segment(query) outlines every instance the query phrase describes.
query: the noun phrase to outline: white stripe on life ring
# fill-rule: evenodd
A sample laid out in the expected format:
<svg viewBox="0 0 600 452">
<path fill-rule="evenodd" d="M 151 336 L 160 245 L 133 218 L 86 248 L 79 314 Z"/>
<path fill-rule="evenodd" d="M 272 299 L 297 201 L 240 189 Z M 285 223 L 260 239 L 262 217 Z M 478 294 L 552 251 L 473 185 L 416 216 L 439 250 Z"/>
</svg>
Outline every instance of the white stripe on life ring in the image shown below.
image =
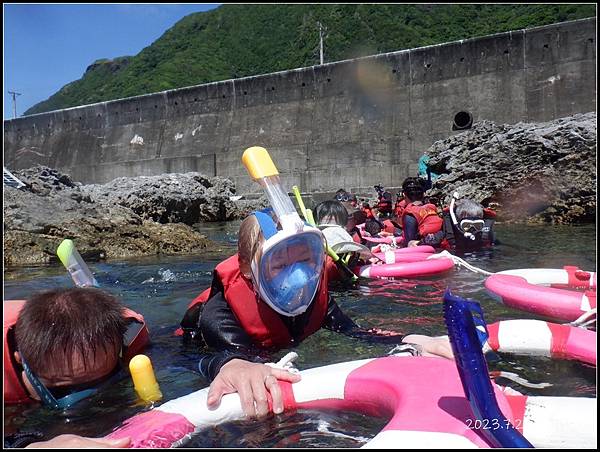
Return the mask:
<svg viewBox="0 0 600 452">
<path fill-rule="evenodd" d="M 344 399 L 344 392 L 347 376 L 354 370 L 373 360 L 373 359 L 360 360 L 341 363 L 310 369 L 302 371 L 303 379 L 294 384 L 294 397 L 297 403 L 317 400 L 328 399 Z M 319 380 L 324 383 L 321 385 L 315 385 L 314 380 Z"/>
<path fill-rule="evenodd" d="M 530 269 L 517 269 L 498 272 L 498 274 L 503 274 L 523 277 L 530 284 L 546 286 L 553 284 L 568 284 L 569 280 L 569 276 L 567 271 L 563 269 L 528 268 Z"/>
<path fill-rule="evenodd" d="M 523 422 L 523 435 L 538 448 L 542 447 L 578 449 L 583 448 L 597 448 L 596 444 L 589 443 L 592 437 L 596 440 L 597 418 L 597 398 L 569 397 L 550 397 L 538 396 L 536 397 L 528 397 Z M 589 435 L 581 434 L 588 431 Z"/>
<path fill-rule="evenodd" d="M 400 430 L 386 430 L 381 432 L 361 448 L 392 449 L 396 449 L 400 448 L 407 449 L 437 449 L 441 447 L 445 449 L 471 449 L 479 447 L 463 436 L 449 433 Z"/>
<path fill-rule="evenodd" d="M 551 356 L 552 334 L 546 323 L 538 320 L 508 320 L 499 323 L 498 336 L 499 352 L 512 353 L 516 352 L 523 355 Z"/>
<path fill-rule="evenodd" d="M 581 302 L 580 307 L 581 311 L 586 312 L 590 311 L 592 309 L 591 306 L 590 301 L 586 294 L 583 294 L 581 300 Z"/>
</svg>

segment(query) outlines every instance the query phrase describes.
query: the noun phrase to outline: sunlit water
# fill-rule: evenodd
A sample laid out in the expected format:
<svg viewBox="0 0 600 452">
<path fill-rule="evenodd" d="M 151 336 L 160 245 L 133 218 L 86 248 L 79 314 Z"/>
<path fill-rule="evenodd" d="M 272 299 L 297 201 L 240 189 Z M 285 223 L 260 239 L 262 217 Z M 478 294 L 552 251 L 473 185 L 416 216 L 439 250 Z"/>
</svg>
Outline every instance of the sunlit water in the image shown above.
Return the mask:
<svg viewBox="0 0 600 452">
<path fill-rule="evenodd" d="M 209 385 L 196 371 L 197 351 L 184 345 L 173 334 L 190 300 L 210 284 L 214 265 L 235 252 L 238 222 L 205 225 L 200 231 L 223 245 L 217 253 L 180 257 L 154 257 L 121 262 L 91 263 L 90 267 L 103 288 L 120 296 L 129 307 L 144 315 L 151 332 L 152 344 L 146 352 L 151 358 L 165 401 L 181 396 Z M 442 313 L 442 293 L 448 286 L 455 294 L 480 301 L 488 322 L 520 318 L 536 318 L 534 315 L 508 308 L 492 299 L 483 288 L 484 277 L 461 268 L 440 277 L 416 280 L 361 280 L 357 288 L 335 286 L 333 294 L 343 310 L 363 326 L 434 335 L 446 334 Z M 359 413 L 299 411 L 270 417 L 261 421 L 239 421 L 225 424 L 197 433 L 186 446 L 191 447 L 361 447 L 387 423 L 385 419 L 372 418 Z M 465 256 L 468 263 L 492 272 L 517 268 L 560 268 L 565 265 L 576 265 L 585 270 L 596 271 L 596 226 L 533 226 L 497 225 L 498 236 L 503 243 L 492 251 Z M 91 436 L 103 436 L 123 420 L 149 407 L 137 401 L 131 380 L 126 379 L 95 398 L 61 414 L 36 406 L 5 407 L 5 434 L 20 430 L 41 430 L 51 436 L 67 432 Z M 550 384 L 542 388 L 531 388 L 506 379 L 499 379 L 498 383 L 530 395 L 596 397 L 596 369 L 579 363 L 542 358 L 504 355 L 488 362 L 490 370 L 511 371 L 532 384 Z M 300 356 L 296 364 L 302 369 L 345 361 L 386 355 L 390 347 L 370 344 L 322 329 L 296 348 Z M 39 290 L 73 285 L 62 266 L 9 269 L 4 272 L 4 299 L 22 299 Z M 276 359 L 287 353 L 283 350 Z"/>
</svg>

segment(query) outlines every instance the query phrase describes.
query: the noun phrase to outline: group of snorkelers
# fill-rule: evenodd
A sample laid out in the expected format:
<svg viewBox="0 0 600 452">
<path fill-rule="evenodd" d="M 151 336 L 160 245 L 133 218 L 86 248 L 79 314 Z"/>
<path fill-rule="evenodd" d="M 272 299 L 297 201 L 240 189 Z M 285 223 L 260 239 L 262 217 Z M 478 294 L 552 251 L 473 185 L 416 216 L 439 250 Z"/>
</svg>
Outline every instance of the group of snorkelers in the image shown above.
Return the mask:
<svg viewBox="0 0 600 452">
<path fill-rule="evenodd" d="M 238 392 L 246 415 L 259 417 L 268 413 L 268 395 L 272 398 L 274 413 L 282 413 L 283 405 L 278 380 L 297 382 L 301 376 L 264 364 L 281 350 L 293 347 L 323 328 L 372 343 L 401 345 L 416 355 L 454 358 L 447 336 L 433 337 L 413 333 L 364 328 L 344 313 L 329 292 L 329 284 L 334 264 L 326 252 L 326 244 L 337 245 L 336 252 L 366 259 L 370 252 L 363 239 L 366 235 L 399 234 L 403 246 L 425 244 L 456 249 L 472 249 L 493 243 L 493 214 L 474 201 L 462 199 L 439 214 L 435 205 L 425 201 L 423 187 L 418 178 L 407 178 L 402 185 L 404 206 L 395 221 L 375 214 L 369 219 L 352 194 L 338 192 L 335 199 L 315 206 L 316 225 L 278 219 L 269 211 L 254 212 L 241 223 L 238 235 L 238 252 L 216 266 L 210 286 L 191 301 L 184 314 L 177 334 L 198 348 L 199 371 L 211 382 L 207 406 L 216 407 L 225 393 Z M 40 402 L 50 408 L 62 410 L 92 396 L 116 378 L 133 354 L 143 349 L 149 341 L 143 317 L 123 307 L 115 297 L 98 288 L 74 288 L 45 292 L 5 309 L 4 330 L 4 404 Z M 126 447 L 128 442 L 64 435 L 45 441 L 33 434 L 5 437 L 5 446 L 20 447 L 32 443 L 42 447 Z"/>
<path fill-rule="evenodd" d="M 447 250 L 454 253 L 463 253 L 488 248 L 497 242 L 493 228 L 496 216 L 494 211 L 469 198 L 453 199 L 449 206 L 440 207 L 426 197 L 426 181 L 419 177 L 407 177 L 402 184 L 402 190 L 397 196 L 395 205 L 392 201 L 392 195 L 380 185 L 375 185 L 378 195 L 378 202 L 372 207 L 366 202 L 359 203 L 356 196 L 343 189 L 338 190 L 335 194 L 335 199 L 343 203 L 362 227 L 354 230 L 353 240 L 372 248 L 376 243 L 368 240 L 369 236 L 379 238 L 389 236 L 397 237 L 393 244 L 403 247 L 429 245 L 439 250 Z M 359 209 L 363 214 L 353 215 Z"/>
</svg>

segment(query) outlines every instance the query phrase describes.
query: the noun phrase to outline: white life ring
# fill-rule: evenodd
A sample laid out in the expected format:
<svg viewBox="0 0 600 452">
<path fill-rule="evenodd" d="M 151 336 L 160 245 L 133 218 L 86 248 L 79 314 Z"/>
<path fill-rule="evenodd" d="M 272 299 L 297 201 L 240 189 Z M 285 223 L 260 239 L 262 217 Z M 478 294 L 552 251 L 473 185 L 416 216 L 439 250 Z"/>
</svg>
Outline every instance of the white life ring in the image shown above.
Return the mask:
<svg viewBox="0 0 600 452">
<path fill-rule="evenodd" d="M 481 430 L 494 428 L 493 421 L 485 425 L 474 418 L 463 389 L 455 363 L 447 359 L 404 356 L 390 356 L 382 358 L 346 362 L 302 371 L 302 380 L 292 385 L 280 381 L 286 409 L 304 408 L 319 409 L 351 409 L 374 415 L 387 415 L 392 419 L 364 448 L 463 448 L 490 447 Z M 536 447 L 596 447 L 596 399 L 564 397 L 531 397 L 509 394 L 494 384 L 498 405 L 508 420 Z M 208 387 L 183 397 L 168 402 L 150 411 L 135 415 L 110 434 L 108 438 L 132 437 L 131 447 L 159 448 L 178 446 L 187 441 L 192 433 L 206 427 L 244 417 L 238 394 L 225 395 L 218 409 L 209 412 L 206 402 Z"/>
<path fill-rule="evenodd" d="M 487 326 L 489 335 L 486 346 L 497 352 L 525 355 L 544 356 L 559 359 L 577 360 L 596 366 L 596 332 L 578 327 L 547 322 L 539 320 L 530 320 L 521 319 L 496 322 Z"/>
</svg>

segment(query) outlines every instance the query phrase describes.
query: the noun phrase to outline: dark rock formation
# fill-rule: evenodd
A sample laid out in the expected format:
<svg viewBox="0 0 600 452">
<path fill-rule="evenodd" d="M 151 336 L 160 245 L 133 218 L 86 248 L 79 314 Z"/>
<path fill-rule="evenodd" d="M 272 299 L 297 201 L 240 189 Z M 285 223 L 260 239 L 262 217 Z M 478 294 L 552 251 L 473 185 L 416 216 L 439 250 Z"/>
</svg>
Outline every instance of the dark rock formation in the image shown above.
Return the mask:
<svg viewBox="0 0 600 452">
<path fill-rule="evenodd" d="M 489 121 L 476 122 L 471 129 L 435 143 L 426 151 L 429 158 L 428 166 L 437 173 L 442 175 L 427 194 L 442 200 L 447 206 L 454 191 L 498 210 L 499 220 L 560 223 L 573 223 L 594 222 L 596 210 L 596 112 L 567 117 L 544 123 L 519 123 L 512 125 L 498 125 Z"/>
<path fill-rule="evenodd" d="M 188 225 L 207 220 L 219 221 L 243 217 L 249 211 L 267 204 L 264 199 L 252 201 L 231 201 L 229 196 L 236 191 L 231 181 L 220 178 L 207 178 L 197 173 L 177 174 L 143 178 L 117 179 L 106 185 L 84 186 L 71 180 L 68 176 L 50 168 L 40 166 L 13 173 L 27 185 L 20 189 L 4 187 L 4 265 L 27 265 L 45 263 L 55 260 L 55 250 L 63 239 L 72 238 L 82 256 L 100 258 L 125 258 L 144 255 L 197 253 L 211 246 L 211 242 Z"/>
<path fill-rule="evenodd" d="M 191 225 L 201 221 L 225 221 L 239 218 L 240 212 L 235 203 L 229 198 L 235 195 L 235 186 L 231 180 L 218 177 L 209 178 L 199 173 L 193 172 L 181 174 L 166 174 L 155 176 L 144 176 L 132 178 L 120 177 L 106 184 L 85 185 L 81 187 L 81 192 L 90 197 L 93 202 L 103 205 L 120 205 L 128 208 L 145 219 L 149 219 L 159 223 L 183 223 Z"/>
</svg>

